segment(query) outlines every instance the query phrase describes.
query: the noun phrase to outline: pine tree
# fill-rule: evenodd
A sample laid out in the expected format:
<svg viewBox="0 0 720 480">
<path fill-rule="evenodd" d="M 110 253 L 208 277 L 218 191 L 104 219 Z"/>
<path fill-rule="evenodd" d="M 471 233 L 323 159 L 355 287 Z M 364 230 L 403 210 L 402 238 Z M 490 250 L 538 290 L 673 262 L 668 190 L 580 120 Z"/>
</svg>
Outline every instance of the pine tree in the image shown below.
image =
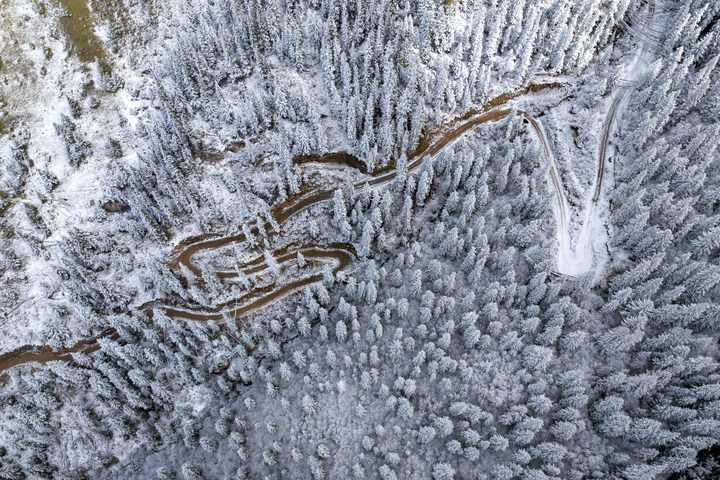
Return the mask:
<svg viewBox="0 0 720 480">
<path fill-rule="evenodd" d="M 433 467 L 432 474 L 434 480 L 453 480 L 455 477 L 455 471 L 450 464 L 446 463 L 436 463 Z"/>
</svg>

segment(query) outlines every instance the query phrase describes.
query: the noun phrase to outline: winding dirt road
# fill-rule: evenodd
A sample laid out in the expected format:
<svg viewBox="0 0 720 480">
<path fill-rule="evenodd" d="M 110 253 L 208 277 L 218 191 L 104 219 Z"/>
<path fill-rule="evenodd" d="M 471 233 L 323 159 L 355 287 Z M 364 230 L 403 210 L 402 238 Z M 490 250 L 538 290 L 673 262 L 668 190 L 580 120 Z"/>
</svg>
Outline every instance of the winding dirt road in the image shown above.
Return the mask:
<svg viewBox="0 0 720 480">
<path fill-rule="evenodd" d="M 479 125 L 503 119 L 514 112 L 526 118 L 542 142 L 544 160 L 551 162 L 549 173 L 551 184 L 556 193 L 560 212 L 559 228 L 565 230 L 567 202 L 543 130 L 538 121 L 525 111 L 509 109 L 495 109 L 514 99 L 530 93 L 564 86 L 559 83 L 543 83 L 501 95 L 489 101 L 483 109 L 471 111 L 424 135 L 416 149 L 408 155 L 407 171 L 411 172 L 421 166 L 425 158 L 436 154 L 467 132 Z M 220 320 L 227 315 L 237 319 L 289 295 L 308 285 L 316 283 L 323 279 L 323 273 L 316 273 L 298 279 L 279 287 L 273 284 L 254 289 L 241 297 L 212 307 L 186 308 L 165 305 L 160 307 L 172 318 L 197 321 Z M 90 353 L 100 349 L 98 339 L 103 337 L 118 338 L 115 330 L 107 330 L 96 337 L 79 342 L 73 347 L 56 351 L 48 347 L 26 346 L 0 356 L 0 373 L 22 364 L 33 362 L 43 363 L 53 360 L 71 360 L 74 352 Z M 273 253 L 276 262 L 280 264 L 292 262 L 300 252 L 311 266 L 333 264 L 333 273 L 338 273 L 355 263 L 356 255 L 351 244 L 335 244 L 327 247 L 316 246 L 286 247 Z M 203 251 L 212 250 L 246 240 L 244 233 L 227 236 L 208 235 L 186 239 L 175 248 L 168 264 L 177 272 L 182 264 L 196 275 L 200 276 L 201 270 L 193 261 L 193 257 Z M 332 200 L 335 190 L 312 190 L 302 192 L 274 209 L 272 215 L 279 226 L 304 210 L 319 203 Z M 339 164 L 364 171 L 364 163 L 352 155 L 342 152 L 338 152 L 315 157 L 300 157 L 294 160 L 299 164 L 314 162 Z M 367 178 L 355 184 L 355 188 L 362 188 L 366 185 L 377 187 L 392 182 L 396 178 L 395 165 L 391 164 L 367 174 Z M 257 274 L 270 268 L 263 256 L 259 255 L 239 268 L 244 275 Z M 239 276 L 236 271 L 221 271 L 215 273 L 221 278 L 226 279 Z M 157 301 L 140 308 L 150 311 L 157 306 Z M 260 230 L 256 227 L 251 230 L 252 235 L 258 235 Z M 263 227 L 268 232 L 272 227 L 268 221 Z M 216 161 L 219 154 L 206 153 Z"/>
<path fill-rule="evenodd" d="M 433 156 L 462 135 L 480 124 L 501 120 L 511 113 L 512 109 L 491 110 L 519 97 L 544 90 L 564 87 L 564 83 L 543 83 L 532 85 L 520 90 L 503 94 L 492 99 L 481 110 L 473 110 L 435 129 L 423 136 L 414 150 L 408 154 L 408 173 L 419 167 L 427 156 Z M 247 237 L 241 233 L 229 236 L 220 236 L 213 234 L 204 235 L 187 239 L 174 248 L 169 264 L 175 269 L 182 264 L 196 275 L 202 274 L 200 269 L 191 259 L 198 253 L 245 241 Z M 334 194 L 334 190 L 313 190 L 301 192 L 274 209 L 272 214 L 277 223 L 281 225 L 295 215 L 316 204 L 331 200 Z M 298 157 L 293 161 L 299 164 L 312 163 L 331 163 L 356 168 L 363 172 L 367 171 L 364 163 L 354 156 L 344 152 L 334 152 L 319 156 L 306 156 Z M 393 181 L 396 175 L 394 161 L 367 174 L 368 178 L 362 180 L 353 185 L 357 190 L 366 186 L 379 186 Z M 537 122 L 527 112 L 517 111 L 527 118 L 541 138 L 546 155 L 550 154 L 543 132 Z M 556 191 L 561 192 L 559 180 L 555 172 L 553 181 Z M 252 235 L 257 236 L 260 232 L 256 226 L 250 230 Z M 272 228 L 268 221 L 263 226 L 266 232 Z"/>
</svg>

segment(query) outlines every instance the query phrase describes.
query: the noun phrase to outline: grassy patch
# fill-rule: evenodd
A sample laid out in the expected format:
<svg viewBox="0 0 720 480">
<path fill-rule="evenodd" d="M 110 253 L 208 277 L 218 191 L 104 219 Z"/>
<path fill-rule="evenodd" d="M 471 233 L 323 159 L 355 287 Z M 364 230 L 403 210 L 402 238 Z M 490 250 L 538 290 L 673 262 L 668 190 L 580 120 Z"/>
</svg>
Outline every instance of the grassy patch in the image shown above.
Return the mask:
<svg viewBox="0 0 720 480">
<path fill-rule="evenodd" d="M 89 8 L 86 0 L 60 0 L 61 4 L 68 13 L 60 17 L 59 21 L 62 28 L 72 45 L 73 49 L 72 53 L 75 53 L 81 61 L 88 62 L 94 61 L 97 58 L 103 59 L 105 55 L 102 41 L 98 39 L 94 32 L 94 23 L 93 16 Z"/>
</svg>

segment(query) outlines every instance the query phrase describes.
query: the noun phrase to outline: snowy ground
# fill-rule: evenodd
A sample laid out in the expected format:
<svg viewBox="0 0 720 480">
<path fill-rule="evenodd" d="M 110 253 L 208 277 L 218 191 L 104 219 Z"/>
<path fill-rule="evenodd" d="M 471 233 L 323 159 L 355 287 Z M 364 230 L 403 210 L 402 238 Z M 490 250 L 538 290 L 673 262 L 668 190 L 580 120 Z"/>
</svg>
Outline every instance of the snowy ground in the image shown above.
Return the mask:
<svg viewBox="0 0 720 480">
<path fill-rule="evenodd" d="M 44 343 L 41 333 L 48 327 L 39 319 L 43 310 L 52 307 L 53 301 L 59 298 L 46 280 L 53 275 L 53 264 L 57 259 L 56 242 L 71 229 L 96 218 L 103 198 L 103 181 L 112 162 L 136 163 L 137 155 L 132 147 L 130 131 L 137 122 L 139 100 L 130 93 L 141 80 L 134 73 L 133 56 L 121 55 L 118 46 L 136 40 L 129 35 L 125 38 L 109 38 L 110 18 L 115 18 L 116 1 L 101 5 L 96 9 L 82 1 L 67 2 L 68 10 L 77 14 L 68 18 L 65 11 L 52 1 L 44 8 L 27 1 L 11 0 L 0 5 L 0 107 L 0 152 L 5 158 L 11 143 L 17 139 L 6 133 L 12 129 L 28 140 L 27 154 L 33 163 L 33 170 L 49 172 L 57 178 L 58 185 L 45 195 L 38 176 L 30 172 L 23 200 L 37 205 L 38 211 L 50 234 L 42 242 L 50 251 L 50 260 L 35 256 L 26 247 L 23 260 L 26 279 L 21 299 L 11 312 L 0 312 L 0 352 L 6 352 L 25 344 Z M 63 114 L 72 118 L 81 137 L 91 145 L 92 154 L 77 168 L 71 166 L 55 129 Z M 112 66 L 113 73 L 124 81 L 124 87 L 113 93 L 97 89 L 97 73 L 85 50 L 89 45 Z M 103 146 L 109 136 L 123 144 L 123 159 L 110 159 Z M 146 21 L 138 11 L 135 18 L 131 12 L 122 13 L 126 34 Z M 32 230 L 12 207 L 6 214 L 17 229 Z M 74 116 L 68 98 L 76 102 L 77 110 Z"/>
</svg>

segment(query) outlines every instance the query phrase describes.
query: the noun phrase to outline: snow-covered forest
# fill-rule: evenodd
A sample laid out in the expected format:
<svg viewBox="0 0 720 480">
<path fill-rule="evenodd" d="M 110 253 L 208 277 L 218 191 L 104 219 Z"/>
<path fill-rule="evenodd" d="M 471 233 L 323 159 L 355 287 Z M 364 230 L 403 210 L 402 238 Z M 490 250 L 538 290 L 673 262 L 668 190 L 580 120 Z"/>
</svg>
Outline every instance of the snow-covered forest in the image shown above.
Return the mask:
<svg viewBox="0 0 720 480">
<path fill-rule="evenodd" d="M 9 0 L 0 4 L 0 479 L 315 479 L 629 480 L 720 479 L 720 3 L 697 0 Z"/>
</svg>

